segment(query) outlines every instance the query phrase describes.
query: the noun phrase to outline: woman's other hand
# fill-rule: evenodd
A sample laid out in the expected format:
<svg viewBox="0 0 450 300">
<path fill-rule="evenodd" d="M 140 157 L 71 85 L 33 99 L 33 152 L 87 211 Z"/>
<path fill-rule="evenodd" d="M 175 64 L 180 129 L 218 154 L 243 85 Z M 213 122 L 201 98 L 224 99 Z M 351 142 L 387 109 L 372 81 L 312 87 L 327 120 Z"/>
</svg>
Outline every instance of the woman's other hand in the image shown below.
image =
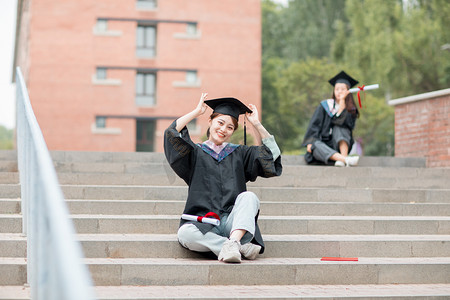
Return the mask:
<svg viewBox="0 0 450 300">
<path fill-rule="evenodd" d="M 246 113 L 246 116 L 250 123 L 255 126 L 259 124 L 260 124 L 260 122 L 257 107 L 254 105 L 252 104 L 247 105 L 249 106 L 250 110 L 252 110 L 252 113 Z"/>
<path fill-rule="evenodd" d="M 262 139 L 270 137 L 270 134 L 264 127 L 261 123 L 259 119 L 258 111 L 256 106 L 252 104 L 247 105 L 252 111 L 252 113 L 246 113 L 246 117 L 249 121 L 256 129 L 257 134 L 259 135 L 258 139 Z"/>
<path fill-rule="evenodd" d="M 204 102 L 207 99 L 208 93 L 202 93 L 199 101 L 197 106 L 195 110 L 197 114 L 197 116 L 199 116 L 205 113 L 207 106 Z"/>
<path fill-rule="evenodd" d="M 312 149 L 310 148 L 312 148 L 312 144 L 307 144 L 307 152 L 312 153 Z"/>
</svg>

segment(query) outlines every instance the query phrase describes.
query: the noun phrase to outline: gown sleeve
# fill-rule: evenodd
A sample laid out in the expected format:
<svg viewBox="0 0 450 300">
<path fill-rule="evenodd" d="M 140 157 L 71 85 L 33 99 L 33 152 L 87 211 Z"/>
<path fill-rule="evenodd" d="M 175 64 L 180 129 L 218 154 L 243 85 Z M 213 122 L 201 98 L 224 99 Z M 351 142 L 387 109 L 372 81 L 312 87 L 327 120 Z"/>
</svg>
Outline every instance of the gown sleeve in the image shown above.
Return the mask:
<svg viewBox="0 0 450 300">
<path fill-rule="evenodd" d="M 270 137 L 264 138 L 262 139 L 262 143 L 267 146 L 270 150 L 273 156 L 273 159 L 274 161 L 280 156 L 281 152 L 277 144 L 273 135 L 268 136 Z"/>
<path fill-rule="evenodd" d="M 176 129 L 176 120 L 165 130 L 164 137 L 164 152 L 167 160 L 170 165 L 177 175 L 179 176 L 189 185 L 190 183 L 193 167 L 195 163 L 194 158 L 195 145 L 190 138 L 189 133 L 187 128 L 185 126 L 179 133 Z"/>
<path fill-rule="evenodd" d="M 320 140 L 324 117 L 325 112 L 320 104 L 316 109 L 311 119 L 306 133 L 303 141 L 302 146 L 306 146 L 309 144 L 313 144 L 316 140 Z"/>
<path fill-rule="evenodd" d="M 244 150 L 244 164 L 246 181 L 255 181 L 258 176 L 267 178 L 276 176 L 280 176 L 282 172 L 281 157 L 280 155 L 275 161 L 274 159 L 271 150 L 264 144 L 260 146 L 242 146 Z"/>
<path fill-rule="evenodd" d="M 332 122 L 335 126 L 336 125 L 348 128 L 349 130 L 353 130 L 355 126 L 355 122 L 356 118 L 350 113 L 346 110 L 348 109 L 344 109 L 342 113 L 337 117 L 333 117 Z"/>
</svg>

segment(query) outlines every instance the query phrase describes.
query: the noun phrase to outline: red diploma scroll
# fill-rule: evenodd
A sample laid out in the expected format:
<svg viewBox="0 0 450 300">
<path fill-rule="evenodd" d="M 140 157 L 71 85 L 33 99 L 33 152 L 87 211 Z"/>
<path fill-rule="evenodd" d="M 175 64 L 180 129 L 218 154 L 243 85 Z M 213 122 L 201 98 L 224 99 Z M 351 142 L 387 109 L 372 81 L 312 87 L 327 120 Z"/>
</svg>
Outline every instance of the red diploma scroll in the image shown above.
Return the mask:
<svg viewBox="0 0 450 300">
<path fill-rule="evenodd" d="M 195 221 L 199 222 L 204 223 L 215 225 L 217 226 L 220 225 L 220 217 L 216 214 L 212 212 L 208 212 L 205 216 L 199 216 L 186 214 L 182 214 L 182 219 L 190 221 Z M 212 217 L 214 218 L 209 218 Z"/>
</svg>

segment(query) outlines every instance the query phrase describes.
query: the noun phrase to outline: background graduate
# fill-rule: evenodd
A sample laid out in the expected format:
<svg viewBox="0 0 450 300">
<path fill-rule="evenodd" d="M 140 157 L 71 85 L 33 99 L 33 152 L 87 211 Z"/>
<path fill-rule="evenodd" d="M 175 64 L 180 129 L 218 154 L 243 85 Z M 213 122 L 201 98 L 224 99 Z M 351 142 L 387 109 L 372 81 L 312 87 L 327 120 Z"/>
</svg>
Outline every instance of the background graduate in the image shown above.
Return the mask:
<svg viewBox="0 0 450 300">
<path fill-rule="evenodd" d="M 332 99 L 322 100 L 313 115 L 304 138 L 302 145 L 307 147 L 307 151 L 305 155 L 305 159 L 308 164 L 315 163 L 329 164 L 329 160 L 334 161 L 334 166 L 353 166 L 358 164 L 359 156 L 348 156 L 350 150 L 354 142 L 352 133 L 355 126 L 356 120 L 359 116 L 359 113 L 349 89 L 358 83 L 358 82 L 343 71 L 342 71 L 328 81 L 334 87 Z"/>
<path fill-rule="evenodd" d="M 220 219 L 220 225 L 218 226 L 193 221 L 181 220 L 178 232 L 178 240 L 182 246 L 193 251 L 204 252 L 212 251 L 221 261 L 240 263 L 242 256 L 248 259 L 254 259 L 264 251 L 264 244 L 257 222 L 260 203 L 258 197 L 253 193 L 247 191 L 246 182 L 255 181 L 258 176 L 266 177 L 279 176 L 282 171 L 280 151 L 274 139 L 261 124 L 256 106 L 250 104 L 249 108 L 235 98 L 224 98 L 205 101 L 207 94 L 203 93 L 195 109 L 173 122 L 165 132 L 164 141 L 164 149 L 167 160 L 172 168 L 189 186 L 188 196 L 183 214 L 203 216 L 211 212 L 217 214 Z M 238 127 L 238 119 L 240 114 L 245 114 L 249 122 L 255 127 L 263 142 L 261 146 L 236 145 L 227 142 Z M 192 120 L 205 113 L 208 105 L 214 110 L 209 119 L 208 138 L 204 143 L 195 144 L 191 141 L 186 125 Z"/>
</svg>

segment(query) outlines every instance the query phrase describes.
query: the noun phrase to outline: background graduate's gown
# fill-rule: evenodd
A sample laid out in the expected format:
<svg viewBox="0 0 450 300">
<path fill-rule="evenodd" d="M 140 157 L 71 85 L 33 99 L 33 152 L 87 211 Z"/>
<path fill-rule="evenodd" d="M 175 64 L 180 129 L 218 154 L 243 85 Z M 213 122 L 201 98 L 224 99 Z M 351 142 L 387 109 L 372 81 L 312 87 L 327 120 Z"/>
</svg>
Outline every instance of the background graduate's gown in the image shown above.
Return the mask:
<svg viewBox="0 0 450 300">
<path fill-rule="evenodd" d="M 170 165 L 177 175 L 181 177 L 189 186 L 188 199 L 183 213 L 188 214 L 202 216 L 209 212 L 214 212 L 220 216 L 230 213 L 233 208 L 236 198 L 239 194 L 247 190 L 246 182 L 255 181 L 258 176 L 267 177 L 280 176 L 282 171 L 281 156 L 274 161 L 271 151 L 265 145 L 257 146 L 250 146 L 229 144 L 218 154 L 204 144 L 194 144 L 190 138 L 186 126 L 179 133 L 176 129 L 176 120 L 165 130 L 164 141 L 164 149 L 166 157 Z M 213 225 L 190 221 L 204 234 L 212 229 Z M 261 245 L 264 250 L 264 245 L 258 225 L 256 223 L 256 232 L 252 242 Z M 189 222 L 181 219 L 180 226 Z"/>
<path fill-rule="evenodd" d="M 309 144 L 314 144 L 315 141 L 319 140 L 327 144 L 330 148 L 334 148 L 332 142 L 332 130 L 335 125 L 350 129 L 350 142 L 349 149 L 354 142 L 352 132 L 355 126 L 356 121 L 356 117 L 345 109 L 342 112 L 338 117 L 330 111 L 326 100 L 323 100 L 316 109 L 311 119 L 303 141 L 301 146 L 306 146 Z M 307 152 L 305 154 L 305 160 L 309 163 L 317 162 L 314 158 L 311 153 Z"/>
</svg>

